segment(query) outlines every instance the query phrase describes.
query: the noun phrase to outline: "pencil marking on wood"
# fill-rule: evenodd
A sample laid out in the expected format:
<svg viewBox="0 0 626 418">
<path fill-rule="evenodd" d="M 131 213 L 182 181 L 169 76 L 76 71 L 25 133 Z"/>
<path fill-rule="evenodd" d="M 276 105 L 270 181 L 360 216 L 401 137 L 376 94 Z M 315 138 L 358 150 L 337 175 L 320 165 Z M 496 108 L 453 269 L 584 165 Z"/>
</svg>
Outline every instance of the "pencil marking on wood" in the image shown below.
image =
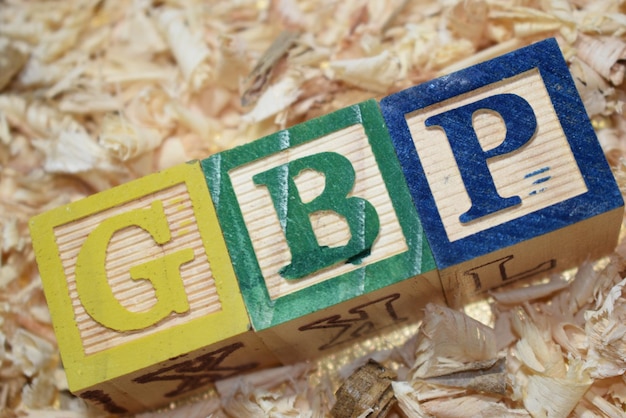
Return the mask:
<svg viewBox="0 0 626 418">
<path fill-rule="evenodd" d="M 493 260 L 464 272 L 464 275 L 472 278 L 477 292 L 483 289 L 481 276 L 493 276 L 495 271 L 502 282 L 510 282 L 530 277 L 551 271 L 557 266 L 557 259 L 551 259 L 537 264 L 531 268 L 514 274 L 510 272 L 510 268 L 506 266 L 515 259 L 515 255 L 511 254 L 501 258 Z"/>
<path fill-rule="evenodd" d="M 129 411 L 125 408 L 116 404 L 110 396 L 102 390 L 90 390 L 82 393 L 80 395 L 81 398 L 94 402 L 102 406 L 107 412 L 115 414 L 124 414 Z"/>
<path fill-rule="evenodd" d="M 222 379 L 247 371 L 255 369 L 260 365 L 256 362 L 251 362 L 233 366 L 223 364 L 234 352 L 244 347 L 243 343 L 238 342 L 199 356 L 193 359 L 183 361 L 170 366 L 164 367 L 155 371 L 134 379 L 135 382 L 142 384 L 163 381 L 179 381 L 179 385 L 175 389 L 164 394 L 165 397 L 177 397 L 205 386 L 209 383 Z"/>
<path fill-rule="evenodd" d="M 331 329 L 335 328 L 339 330 L 329 341 L 318 348 L 321 351 L 345 344 L 388 327 L 407 320 L 407 318 L 399 316 L 392 304 L 402 296 L 399 294 L 393 294 L 349 309 L 347 316 L 336 315 L 318 320 L 298 328 L 302 331 L 306 331 L 320 329 Z M 382 311 L 386 312 L 386 316 L 377 314 Z"/>
</svg>

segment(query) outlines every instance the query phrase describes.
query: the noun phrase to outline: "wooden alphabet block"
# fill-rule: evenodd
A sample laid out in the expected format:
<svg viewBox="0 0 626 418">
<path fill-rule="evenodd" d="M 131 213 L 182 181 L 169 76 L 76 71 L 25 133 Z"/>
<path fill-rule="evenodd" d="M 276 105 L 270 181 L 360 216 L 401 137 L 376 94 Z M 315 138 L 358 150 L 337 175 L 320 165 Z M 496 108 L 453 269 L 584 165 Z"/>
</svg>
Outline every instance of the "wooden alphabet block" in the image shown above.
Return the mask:
<svg viewBox="0 0 626 418">
<path fill-rule="evenodd" d="M 402 324 L 421 315 L 420 302 L 432 299 L 443 301 L 441 289 L 434 262 L 383 122 L 377 102 L 371 100 L 301 124 L 240 147 L 214 155 L 202 162 L 253 327 L 269 347 L 285 362 L 308 359 L 333 348 L 345 347 L 348 343 L 379 329 Z"/>
<path fill-rule="evenodd" d="M 73 392 L 113 413 L 132 412 L 168 404 L 174 399 L 203 390 L 214 380 L 278 362 L 253 333 L 199 162 L 191 162 L 143 178 L 56 209 L 33 218 L 30 225 L 34 248 L 70 388 Z"/>
<path fill-rule="evenodd" d="M 588 258 L 596 258 L 611 251 L 615 247 L 623 212 L 623 201 L 587 116 L 556 41 L 550 39 L 452 74 L 386 97 L 381 102 L 381 108 L 440 272 L 448 301 L 454 307 L 487 290 L 515 280 L 568 268 Z"/>
</svg>

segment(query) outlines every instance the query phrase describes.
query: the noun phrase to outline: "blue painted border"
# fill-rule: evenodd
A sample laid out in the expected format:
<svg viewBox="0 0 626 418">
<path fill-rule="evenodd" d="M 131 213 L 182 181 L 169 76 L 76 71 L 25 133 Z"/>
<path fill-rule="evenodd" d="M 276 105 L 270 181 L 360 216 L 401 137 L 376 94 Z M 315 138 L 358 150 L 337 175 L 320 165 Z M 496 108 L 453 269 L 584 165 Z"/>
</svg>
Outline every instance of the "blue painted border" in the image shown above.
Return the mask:
<svg viewBox="0 0 626 418">
<path fill-rule="evenodd" d="M 553 231 L 624 205 L 623 200 L 588 117 L 556 40 L 552 38 L 528 46 L 494 59 L 383 98 L 379 103 L 413 198 L 439 269 L 443 269 L 451 266 Z M 406 115 L 417 110 L 523 73 L 533 69 L 539 71 L 588 189 L 587 193 L 453 242 L 449 241 L 413 142 L 406 120 Z"/>
</svg>

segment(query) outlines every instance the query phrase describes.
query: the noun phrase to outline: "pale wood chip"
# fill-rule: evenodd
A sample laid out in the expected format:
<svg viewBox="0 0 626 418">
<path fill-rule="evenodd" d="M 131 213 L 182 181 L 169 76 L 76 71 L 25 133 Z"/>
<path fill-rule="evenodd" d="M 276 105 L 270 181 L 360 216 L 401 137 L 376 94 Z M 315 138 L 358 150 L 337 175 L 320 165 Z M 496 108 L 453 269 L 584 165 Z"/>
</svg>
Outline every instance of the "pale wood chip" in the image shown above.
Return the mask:
<svg viewBox="0 0 626 418">
<path fill-rule="evenodd" d="M 418 333 L 418 343 L 415 363 L 413 367 L 414 373 L 414 378 L 426 378 L 466 370 L 474 362 L 495 360 L 496 354 L 495 336 L 492 328 L 488 327 L 464 314 L 446 307 L 432 304 L 428 304 L 425 309 L 425 315 Z"/>
<path fill-rule="evenodd" d="M 503 395 L 506 391 L 506 367 L 505 358 L 501 358 L 496 361 L 476 362 L 472 364 L 468 365 L 469 369 L 465 371 L 456 372 L 425 379 L 428 383 L 447 386 L 463 388 L 479 392 Z"/>
<path fill-rule="evenodd" d="M 25 64 L 28 58 L 28 54 L 21 49 L 7 42 L 2 42 L 0 38 L 0 92 L 10 83 L 12 79 L 22 68 Z"/>
<path fill-rule="evenodd" d="M 363 416 L 374 418 L 385 418 L 395 403 L 394 392 L 392 386 L 392 381 L 395 377 L 394 373 L 388 370 L 380 364 L 373 360 L 370 361 L 355 371 L 342 385 L 336 393 L 336 401 L 331 411 L 331 415 L 335 418 L 357 418 Z"/>
<path fill-rule="evenodd" d="M 244 81 L 244 89 L 241 98 L 241 103 L 244 107 L 252 105 L 256 102 L 267 87 L 272 72 L 279 62 L 295 44 L 299 36 L 299 32 L 283 31 L 279 35 L 275 40 L 259 59 L 257 63 L 250 73 Z"/>
</svg>

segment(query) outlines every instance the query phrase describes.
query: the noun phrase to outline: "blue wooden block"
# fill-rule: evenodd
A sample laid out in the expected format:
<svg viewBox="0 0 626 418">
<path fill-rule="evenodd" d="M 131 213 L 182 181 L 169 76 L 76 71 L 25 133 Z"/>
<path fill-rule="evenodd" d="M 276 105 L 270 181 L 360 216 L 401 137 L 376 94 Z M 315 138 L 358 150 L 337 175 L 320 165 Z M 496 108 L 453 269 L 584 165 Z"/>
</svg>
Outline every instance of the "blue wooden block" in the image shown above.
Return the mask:
<svg viewBox="0 0 626 418">
<path fill-rule="evenodd" d="M 611 251 L 615 246 L 623 211 L 623 201 L 556 41 L 548 39 L 497 58 L 386 97 L 380 103 L 381 109 L 436 261 L 449 301 L 454 305 L 464 302 L 474 295 L 514 280 L 557 271 Z"/>
</svg>

